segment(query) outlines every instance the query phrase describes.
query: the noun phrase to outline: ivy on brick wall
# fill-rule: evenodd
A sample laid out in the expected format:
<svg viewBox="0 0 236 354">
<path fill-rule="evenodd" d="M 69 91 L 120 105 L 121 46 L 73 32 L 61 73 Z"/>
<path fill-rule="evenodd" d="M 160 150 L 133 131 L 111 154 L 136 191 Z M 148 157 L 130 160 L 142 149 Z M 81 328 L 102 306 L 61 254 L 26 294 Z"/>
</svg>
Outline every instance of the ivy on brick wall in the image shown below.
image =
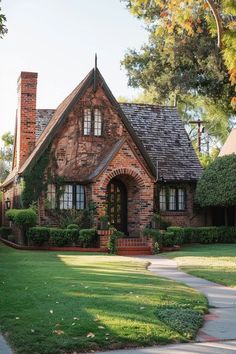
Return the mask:
<svg viewBox="0 0 236 354">
<path fill-rule="evenodd" d="M 196 201 L 201 207 L 216 206 L 228 207 L 229 206 L 236 205 L 236 154 L 226 156 L 218 157 L 204 172 L 197 185 L 196 194 Z"/>
<path fill-rule="evenodd" d="M 45 172 L 48 165 L 49 159 L 49 147 L 45 152 L 40 158 L 37 162 L 32 168 L 28 168 L 24 175 L 24 180 L 23 182 L 21 198 L 22 202 L 24 208 L 28 208 L 32 204 L 37 202 L 39 197 L 42 192 L 42 191 L 46 191 L 47 187 L 48 181 L 45 175 Z"/>
</svg>

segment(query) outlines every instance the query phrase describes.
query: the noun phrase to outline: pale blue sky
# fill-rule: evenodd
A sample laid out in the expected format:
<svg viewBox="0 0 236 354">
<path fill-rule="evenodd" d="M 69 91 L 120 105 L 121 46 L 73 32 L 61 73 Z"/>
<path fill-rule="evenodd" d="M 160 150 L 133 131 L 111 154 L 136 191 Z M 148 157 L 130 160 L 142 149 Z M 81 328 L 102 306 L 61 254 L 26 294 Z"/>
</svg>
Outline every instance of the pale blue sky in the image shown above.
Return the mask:
<svg viewBox="0 0 236 354">
<path fill-rule="evenodd" d="M 94 65 L 94 53 L 98 52 L 98 66 L 115 96 L 121 96 L 134 97 L 138 92 L 127 87 L 127 78 L 124 70 L 120 68 L 120 61 L 128 47 L 133 48 L 139 48 L 146 40 L 148 35 L 142 23 L 136 19 L 125 9 L 125 5 L 119 0 L 1 0 L 2 11 L 7 17 L 7 25 L 9 32 L 0 42 L 0 135 L 9 130 L 14 131 L 16 104 L 17 106 L 16 83 L 20 71 L 31 71 L 38 72 L 38 93 L 37 108 L 55 108 L 73 89 L 83 78 Z"/>
</svg>

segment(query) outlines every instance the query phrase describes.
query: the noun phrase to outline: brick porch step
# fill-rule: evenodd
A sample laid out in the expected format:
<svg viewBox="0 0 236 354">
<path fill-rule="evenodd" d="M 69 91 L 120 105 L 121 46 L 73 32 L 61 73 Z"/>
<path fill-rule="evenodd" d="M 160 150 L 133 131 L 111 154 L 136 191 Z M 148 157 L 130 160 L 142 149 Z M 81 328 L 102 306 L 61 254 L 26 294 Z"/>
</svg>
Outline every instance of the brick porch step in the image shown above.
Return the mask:
<svg viewBox="0 0 236 354">
<path fill-rule="evenodd" d="M 152 253 L 151 248 L 147 246 L 142 246 L 144 247 L 138 246 L 129 247 L 125 246 L 127 247 L 118 247 L 117 250 L 117 254 L 120 255 L 125 255 L 129 256 L 136 255 L 151 255 Z"/>
<path fill-rule="evenodd" d="M 118 248 L 135 247 L 147 247 L 147 243 L 146 239 L 140 237 L 137 237 L 133 238 L 122 238 L 117 240 L 117 242 Z"/>
</svg>

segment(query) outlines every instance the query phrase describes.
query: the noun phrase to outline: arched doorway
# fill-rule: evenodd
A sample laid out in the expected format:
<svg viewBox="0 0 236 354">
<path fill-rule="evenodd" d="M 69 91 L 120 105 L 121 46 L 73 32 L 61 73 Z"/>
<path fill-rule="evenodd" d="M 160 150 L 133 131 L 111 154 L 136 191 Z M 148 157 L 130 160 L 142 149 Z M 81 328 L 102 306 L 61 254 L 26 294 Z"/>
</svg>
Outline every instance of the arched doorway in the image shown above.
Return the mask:
<svg viewBox="0 0 236 354">
<path fill-rule="evenodd" d="M 117 178 L 113 178 L 109 183 L 107 188 L 108 206 L 108 210 L 109 220 L 112 225 L 118 230 L 123 232 L 127 235 L 128 234 L 127 223 L 127 190 L 125 185 L 122 181 Z"/>
</svg>

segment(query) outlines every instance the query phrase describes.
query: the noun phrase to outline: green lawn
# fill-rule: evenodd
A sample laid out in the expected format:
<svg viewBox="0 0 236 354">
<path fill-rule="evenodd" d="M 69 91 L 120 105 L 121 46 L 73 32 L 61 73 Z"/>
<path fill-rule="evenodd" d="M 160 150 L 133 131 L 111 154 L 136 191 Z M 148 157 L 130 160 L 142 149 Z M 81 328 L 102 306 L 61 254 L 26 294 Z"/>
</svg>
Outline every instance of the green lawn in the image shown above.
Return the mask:
<svg viewBox="0 0 236 354">
<path fill-rule="evenodd" d="M 233 287 L 236 287 L 236 244 L 215 244 L 213 245 L 197 245 L 189 247 L 184 247 L 183 251 L 180 251 L 167 254 L 165 255 L 176 260 L 178 265 L 182 270 L 194 275 L 222 284 Z"/>
<path fill-rule="evenodd" d="M 145 264 L 123 257 L 104 255 L 94 255 L 60 252 L 46 252 L 18 251 L 0 245 L 0 328 L 18 353 L 25 354 L 45 354 L 70 353 L 131 346 L 140 346 L 179 341 L 185 341 L 191 338 L 202 323 L 202 314 L 207 308 L 207 303 L 205 298 L 191 289 L 168 280 L 158 278 L 150 274 L 145 268 Z"/>
</svg>

